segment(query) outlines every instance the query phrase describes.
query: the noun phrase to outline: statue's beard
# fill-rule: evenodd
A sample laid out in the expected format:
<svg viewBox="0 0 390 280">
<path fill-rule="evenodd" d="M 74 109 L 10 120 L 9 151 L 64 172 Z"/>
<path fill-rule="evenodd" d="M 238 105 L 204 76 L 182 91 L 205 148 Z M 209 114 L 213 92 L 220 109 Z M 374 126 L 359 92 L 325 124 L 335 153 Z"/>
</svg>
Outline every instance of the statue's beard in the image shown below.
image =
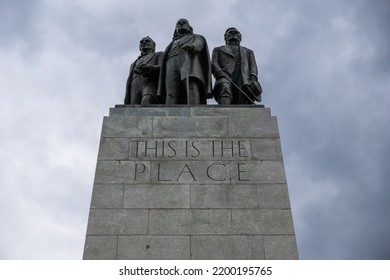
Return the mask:
<svg viewBox="0 0 390 280">
<path fill-rule="evenodd" d="M 230 38 L 227 40 L 227 44 L 230 45 L 237 45 L 237 47 L 240 43 L 240 41 L 236 38 Z"/>
<path fill-rule="evenodd" d="M 149 47 L 145 47 L 141 49 L 141 55 L 144 55 L 150 53 L 153 49 Z"/>
<path fill-rule="evenodd" d="M 177 29 L 177 33 L 182 35 L 186 35 L 191 33 L 191 30 L 189 28 L 185 27 L 180 27 L 182 28 Z"/>
</svg>

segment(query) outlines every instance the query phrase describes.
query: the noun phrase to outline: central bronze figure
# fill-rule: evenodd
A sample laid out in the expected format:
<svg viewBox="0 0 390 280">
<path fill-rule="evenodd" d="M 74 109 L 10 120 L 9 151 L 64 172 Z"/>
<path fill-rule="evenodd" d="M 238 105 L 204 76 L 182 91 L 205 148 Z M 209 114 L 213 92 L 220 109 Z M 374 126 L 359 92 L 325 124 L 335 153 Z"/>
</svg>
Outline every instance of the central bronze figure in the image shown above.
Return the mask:
<svg viewBox="0 0 390 280">
<path fill-rule="evenodd" d="M 203 104 L 207 104 L 206 98 L 211 95 L 211 69 L 209 53 L 207 43 L 203 36 L 193 33 L 193 29 L 186 19 L 181 19 L 177 22 L 172 41 L 165 50 L 161 67 L 159 83 L 157 95 L 162 103 L 169 104 L 187 104 L 192 105 Z"/>
</svg>

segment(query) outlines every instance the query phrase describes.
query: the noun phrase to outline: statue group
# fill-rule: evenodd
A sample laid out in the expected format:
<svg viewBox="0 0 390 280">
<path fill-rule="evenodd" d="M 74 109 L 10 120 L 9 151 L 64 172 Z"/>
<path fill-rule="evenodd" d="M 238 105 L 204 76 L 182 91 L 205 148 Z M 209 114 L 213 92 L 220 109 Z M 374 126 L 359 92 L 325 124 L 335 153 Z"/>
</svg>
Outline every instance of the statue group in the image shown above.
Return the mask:
<svg viewBox="0 0 390 280">
<path fill-rule="evenodd" d="M 207 104 L 207 98 L 214 98 L 221 105 L 244 104 L 255 104 L 255 101 L 261 101 L 262 88 L 258 80 L 258 69 L 253 51 L 240 45 L 242 37 L 240 32 L 234 27 L 227 29 L 224 36 L 225 40 L 225 45 L 213 49 L 211 63 L 207 41 L 203 36 L 193 33 L 193 29 L 186 19 L 179 19 L 176 25 L 172 41 L 166 48 L 164 52 L 155 52 L 156 43 L 149 37 L 142 38 L 139 45 L 141 55 L 131 64 L 126 86 L 125 104 L 139 104 L 143 105 L 156 104 L 185 104 L 192 105 Z M 211 73 L 216 80 L 212 89 Z"/>
</svg>

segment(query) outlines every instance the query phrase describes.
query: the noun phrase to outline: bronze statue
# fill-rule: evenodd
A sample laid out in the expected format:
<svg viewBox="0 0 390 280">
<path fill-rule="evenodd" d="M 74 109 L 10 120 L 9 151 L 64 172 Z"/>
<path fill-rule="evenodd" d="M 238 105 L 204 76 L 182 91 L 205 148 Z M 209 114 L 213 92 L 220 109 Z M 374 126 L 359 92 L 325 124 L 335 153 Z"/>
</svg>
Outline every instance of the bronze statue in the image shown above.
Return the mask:
<svg viewBox="0 0 390 280">
<path fill-rule="evenodd" d="M 124 104 L 139 104 L 143 105 L 152 104 L 157 104 L 158 102 L 156 95 L 161 62 L 162 62 L 163 52 L 155 52 L 155 42 L 148 36 L 141 39 L 139 47 L 141 54 L 130 66 L 129 76 L 127 80 Z"/>
<path fill-rule="evenodd" d="M 241 104 L 254 104 L 255 101 L 261 101 L 262 88 L 258 81 L 258 71 L 253 51 L 247 48 L 240 46 L 241 38 L 242 40 L 241 34 L 236 28 L 232 27 L 227 29 L 224 36 L 226 45 L 214 48 L 212 55 L 212 72 L 216 80 L 213 91 L 213 95 L 214 97 L 220 105 Z"/>
<path fill-rule="evenodd" d="M 194 33 L 192 28 L 186 19 L 181 19 L 177 22 L 172 42 L 167 47 L 165 51 L 161 67 L 158 90 L 157 94 L 164 104 L 207 104 L 206 98 L 211 94 L 211 69 L 209 53 L 207 43 L 204 37 Z"/>
</svg>

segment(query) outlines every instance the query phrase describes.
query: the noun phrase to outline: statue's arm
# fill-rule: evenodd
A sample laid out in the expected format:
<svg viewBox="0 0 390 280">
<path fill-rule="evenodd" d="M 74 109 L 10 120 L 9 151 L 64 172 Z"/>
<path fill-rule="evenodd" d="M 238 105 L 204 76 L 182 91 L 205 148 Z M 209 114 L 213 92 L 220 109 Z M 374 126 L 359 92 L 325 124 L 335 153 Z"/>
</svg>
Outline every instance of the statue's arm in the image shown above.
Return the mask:
<svg viewBox="0 0 390 280">
<path fill-rule="evenodd" d="M 258 74 L 258 70 L 257 65 L 253 51 L 250 50 L 248 53 L 249 59 L 248 58 L 249 64 L 249 77 L 251 78 L 255 78 L 257 81 Z"/>
<path fill-rule="evenodd" d="M 206 44 L 205 38 L 203 36 L 196 34 L 194 34 L 192 38 L 182 46 L 183 49 L 190 53 L 199 53 L 202 51 Z"/>
<path fill-rule="evenodd" d="M 230 78 L 230 76 L 228 72 L 222 68 L 220 64 L 221 62 L 221 52 L 220 48 L 214 48 L 213 52 L 212 53 L 212 57 L 211 68 L 213 76 L 217 79 L 226 78 Z"/>
<path fill-rule="evenodd" d="M 163 58 L 163 52 L 156 52 L 155 55 L 155 62 L 152 66 L 151 64 L 152 74 L 154 75 L 158 75 L 160 71 L 161 66 Z"/>
<path fill-rule="evenodd" d="M 212 52 L 212 59 L 211 66 L 213 75 L 216 76 L 216 72 L 217 73 L 222 70 L 218 62 L 219 62 L 219 50 L 216 48 L 214 48 Z"/>
<path fill-rule="evenodd" d="M 128 78 L 127 78 L 125 94 L 124 104 L 130 104 L 131 88 L 132 73 L 132 69 L 133 63 L 130 67 L 129 74 Z"/>
<path fill-rule="evenodd" d="M 144 64 L 141 66 L 142 70 L 142 74 L 146 76 L 158 76 L 159 74 L 163 58 L 163 52 L 157 52 L 156 51 L 155 56 L 151 62 L 153 63 Z"/>
</svg>

